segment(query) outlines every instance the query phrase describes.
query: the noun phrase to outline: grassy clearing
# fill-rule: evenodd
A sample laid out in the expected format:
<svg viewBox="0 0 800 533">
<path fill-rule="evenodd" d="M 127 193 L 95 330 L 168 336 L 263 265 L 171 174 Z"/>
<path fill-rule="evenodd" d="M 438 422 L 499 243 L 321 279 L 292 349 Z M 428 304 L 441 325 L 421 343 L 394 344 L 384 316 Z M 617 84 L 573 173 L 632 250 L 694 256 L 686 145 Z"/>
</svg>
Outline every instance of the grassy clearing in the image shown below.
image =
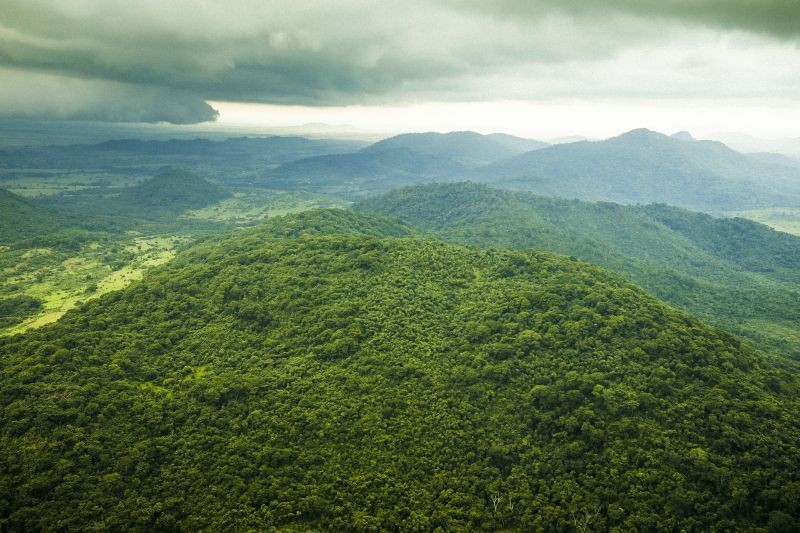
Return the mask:
<svg viewBox="0 0 800 533">
<path fill-rule="evenodd" d="M 777 208 L 770 208 L 741 211 L 727 213 L 728 216 L 736 216 L 750 219 L 772 227 L 776 230 L 800 236 L 800 209 L 796 208 Z"/>
<path fill-rule="evenodd" d="M 37 249 L 18 251 L 16 257 L 8 257 L 15 252 L 11 250 L 3 251 L 5 265 L 13 264 L 3 269 L 4 279 L 0 284 L 0 295 L 24 294 L 40 300 L 43 304 L 40 312 L 21 323 L 0 330 L 0 335 L 15 334 L 56 321 L 66 312 L 82 302 L 112 291 L 121 289 L 133 282 L 141 279 L 148 269 L 164 263 L 174 257 L 176 248 L 190 239 L 184 236 L 140 236 L 131 234 L 124 242 L 89 243 L 76 254 L 71 255 L 50 249 Z"/>
<path fill-rule="evenodd" d="M 110 236 L 108 240 L 100 240 L 84 244 L 78 252 L 54 248 L 15 249 L 8 247 L 0 247 L 0 298 L 28 296 L 39 301 L 42 308 L 21 322 L 0 328 L 0 335 L 16 334 L 56 321 L 66 312 L 85 301 L 122 288 L 142 278 L 148 269 L 166 262 L 175 256 L 177 247 L 193 239 L 187 235 L 146 235 L 133 231 L 121 236 Z M 206 208 L 188 212 L 180 217 L 187 221 L 209 221 L 241 226 L 257 224 L 267 218 L 320 207 L 345 207 L 347 202 L 338 198 L 304 192 L 258 190 L 254 191 L 236 191 L 233 197 Z M 63 178 L 31 177 L 15 180 L 28 195 L 52 194 L 94 185 L 85 182 L 91 178 L 76 175 Z M 179 229 L 155 229 L 147 231 L 184 231 Z"/>
</svg>

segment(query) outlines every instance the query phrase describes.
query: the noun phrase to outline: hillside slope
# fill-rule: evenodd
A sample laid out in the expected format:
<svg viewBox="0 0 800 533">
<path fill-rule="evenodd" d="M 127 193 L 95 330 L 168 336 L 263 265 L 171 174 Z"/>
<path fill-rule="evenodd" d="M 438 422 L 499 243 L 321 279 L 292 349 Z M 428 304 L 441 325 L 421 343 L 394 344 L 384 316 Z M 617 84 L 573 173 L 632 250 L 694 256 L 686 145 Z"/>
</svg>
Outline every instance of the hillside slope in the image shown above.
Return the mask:
<svg viewBox="0 0 800 533">
<path fill-rule="evenodd" d="M 95 216 L 96 211 L 83 215 L 77 215 L 43 205 L 38 202 L 12 193 L 0 188 L 0 246 L 11 246 L 15 248 L 52 247 L 63 249 L 76 249 L 86 240 L 119 232 L 120 227 L 113 221 Z"/>
<path fill-rule="evenodd" d="M 797 324 L 800 319 L 800 238 L 779 232 L 757 223 L 741 219 L 718 219 L 702 214 L 662 205 L 639 207 L 546 198 L 522 192 L 495 189 L 476 184 L 460 183 L 422 186 L 399 190 L 357 204 L 355 208 L 398 217 L 438 237 L 451 242 L 489 247 L 536 248 L 574 256 L 616 271 L 666 301 L 718 326 L 748 337 L 763 349 L 800 359 L 800 337 L 797 333 Z"/>
<path fill-rule="evenodd" d="M 0 244 L 10 244 L 20 239 L 54 230 L 64 221 L 59 216 L 34 202 L 12 193 L 4 189 L 0 189 Z"/>
<path fill-rule="evenodd" d="M 800 173 L 797 168 L 774 163 L 736 152 L 718 142 L 686 140 L 666 136 L 643 128 L 603 141 L 562 144 L 534 151 L 478 169 L 473 174 L 474 179 L 549 195 L 595 200 L 608 200 L 624 203 L 663 203 L 711 212 L 773 206 L 800 206 Z"/>
<path fill-rule="evenodd" d="M 590 265 L 547 253 L 478 250 L 405 235 L 410 229 L 391 220 L 347 212 L 323 211 L 277 220 L 224 240 L 200 244 L 134 286 L 86 304 L 57 324 L 0 343 L 0 525 L 9 529 L 365 530 L 560 529 L 689 530 L 776 528 L 800 519 L 800 441 L 797 376 L 775 369 L 733 339 L 670 309 L 619 278 Z"/>
</svg>

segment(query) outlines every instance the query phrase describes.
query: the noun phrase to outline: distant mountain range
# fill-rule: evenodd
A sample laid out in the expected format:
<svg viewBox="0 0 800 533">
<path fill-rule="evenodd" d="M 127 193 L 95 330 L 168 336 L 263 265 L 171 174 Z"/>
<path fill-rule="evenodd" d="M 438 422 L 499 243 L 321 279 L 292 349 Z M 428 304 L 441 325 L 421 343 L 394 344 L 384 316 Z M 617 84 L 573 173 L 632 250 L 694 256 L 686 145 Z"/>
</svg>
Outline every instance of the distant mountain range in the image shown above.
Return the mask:
<svg viewBox="0 0 800 533">
<path fill-rule="evenodd" d="M 643 128 L 603 141 L 580 141 L 549 146 L 541 142 L 500 135 L 482 135 L 472 132 L 404 134 L 378 142 L 355 153 L 300 159 L 271 170 L 263 181 L 270 186 L 306 188 L 323 192 L 339 193 L 346 188 L 356 196 L 386 191 L 397 186 L 436 181 L 472 180 L 544 195 L 635 204 L 663 203 L 712 212 L 763 207 L 800 205 L 800 168 L 788 157 L 741 154 L 718 142 L 696 140 L 688 132 L 680 132 L 670 137 Z"/>
<path fill-rule="evenodd" d="M 671 137 L 640 128 L 604 141 L 563 144 L 531 152 L 481 168 L 473 173 L 473 178 L 502 186 L 528 190 L 542 194 L 596 200 L 607 200 L 631 204 L 660 202 L 695 209 L 713 211 L 783 205 L 800 205 L 800 172 L 794 167 L 739 153 L 718 142 L 694 140 L 683 135 Z"/>
<path fill-rule="evenodd" d="M 468 168 L 454 159 L 415 151 L 405 147 L 396 147 L 383 150 L 363 151 L 350 154 L 333 154 L 302 159 L 283 165 L 272 171 L 262 183 L 271 188 L 305 189 L 356 197 L 378 191 L 384 191 L 399 185 L 429 182 L 466 175 Z"/>
<path fill-rule="evenodd" d="M 369 145 L 358 141 L 304 139 L 299 137 L 242 137 L 226 139 L 146 140 L 126 139 L 90 144 L 10 149 L 1 155 L 8 169 L 29 169 L 34 172 L 52 169 L 68 174 L 76 169 L 119 175 L 151 175 L 166 168 L 182 168 L 200 175 L 212 175 L 225 186 L 304 190 L 358 199 L 406 185 L 468 180 L 550 196 L 632 204 L 664 203 L 714 213 L 773 207 L 800 207 L 800 160 L 772 153 L 742 154 L 719 142 L 698 140 L 686 131 L 669 136 L 644 129 L 639 129 L 602 141 L 579 140 L 555 145 L 503 134 L 484 135 L 468 131 L 446 133 L 414 133 L 398 135 Z M 15 170 L 2 172 L 15 177 Z"/>
<path fill-rule="evenodd" d="M 62 149 L 66 151 L 91 152 L 121 152 L 145 154 L 153 156 L 188 155 L 206 157 L 237 157 L 257 155 L 262 157 L 269 156 L 273 162 L 289 161 L 322 153 L 348 152 L 365 145 L 360 141 L 318 140 L 296 137 L 271 136 L 269 137 L 235 137 L 222 140 L 191 139 L 151 140 L 128 139 L 110 140 L 95 144 L 70 145 Z"/>
<path fill-rule="evenodd" d="M 473 132 L 455 132 L 447 134 L 433 133 L 403 134 L 380 141 L 355 153 L 327 155 L 301 159 L 281 166 L 270 172 L 266 180 L 272 187 L 298 187 L 337 193 L 347 190 L 355 195 L 387 190 L 398 185 L 410 184 L 461 178 L 474 168 L 549 145 L 539 141 L 524 139 L 503 134 L 484 135 Z"/>
<path fill-rule="evenodd" d="M 779 139 L 762 139 L 744 133 L 736 132 L 721 132 L 713 134 L 713 138 L 717 139 L 736 150 L 747 153 L 769 152 L 784 155 L 796 159 L 800 159 L 800 137 Z"/>
<path fill-rule="evenodd" d="M 68 174 L 74 170 L 89 171 L 135 176 L 150 175 L 167 168 L 179 168 L 204 175 L 213 174 L 225 183 L 248 186 L 268 169 L 299 159 L 326 154 L 351 153 L 367 146 L 366 142 L 347 140 L 322 140 L 297 137 L 240 137 L 225 139 L 172 139 L 168 140 L 116 139 L 93 144 L 81 144 L 6 148 L 0 155 L 6 168 L 15 171 L 4 171 L 0 167 L 0 178 L 10 173 L 13 178 L 17 169 L 31 169 L 35 172 L 57 170 Z"/>
</svg>

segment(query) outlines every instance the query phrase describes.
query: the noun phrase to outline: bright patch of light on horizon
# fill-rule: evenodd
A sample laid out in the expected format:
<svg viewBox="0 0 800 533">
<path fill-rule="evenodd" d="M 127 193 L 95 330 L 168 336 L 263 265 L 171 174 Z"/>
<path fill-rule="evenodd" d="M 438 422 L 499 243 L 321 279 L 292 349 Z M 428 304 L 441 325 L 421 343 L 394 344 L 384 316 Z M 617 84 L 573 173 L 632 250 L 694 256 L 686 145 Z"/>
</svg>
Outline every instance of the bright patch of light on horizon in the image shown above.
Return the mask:
<svg viewBox="0 0 800 533">
<path fill-rule="evenodd" d="M 518 101 L 417 103 L 401 106 L 357 106 L 321 107 L 225 102 L 210 102 L 219 112 L 218 125 L 260 128 L 279 127 L 298 127 L 310 124 L 332 125 L 367 132 L 386 133 L 471 130 L 483 133 L 502 132 L 526 137 L 544 139 L 574 135 L 598 138 L 608 137 L 633 129 L 643 127 L 669 134 L 686 129 L 699 138 L 717 132 L 739 131 L 766 138 L 800 137 L 800 106 L 793 102 L 727 101 L 687 101 L 670 100 L 633 102 L 557 100 L 546 102 L 522 102 Z"/>
</svg>

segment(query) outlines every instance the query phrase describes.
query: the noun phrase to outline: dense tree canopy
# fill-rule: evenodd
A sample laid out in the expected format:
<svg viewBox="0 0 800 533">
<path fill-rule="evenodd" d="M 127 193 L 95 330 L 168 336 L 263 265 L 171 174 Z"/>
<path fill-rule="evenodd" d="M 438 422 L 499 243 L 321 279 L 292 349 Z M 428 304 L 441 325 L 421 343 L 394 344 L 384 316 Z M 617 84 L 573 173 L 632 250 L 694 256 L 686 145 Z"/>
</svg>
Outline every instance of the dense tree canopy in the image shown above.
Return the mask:
<svg viewBox="0 0 800 533">
<path fill-rule="evenodd" d="M 800 335 L 796 334 L 800 315 L 800 237 L 778 232 L 750 220 L 717 218 L 664 205 L 628 206 L 604 202 L 593 203 L 544 197 L 468 183 L 455 183 L 404 188 L 356 204 L 357 209 L 399 217 L 427 233 L 450 242 L 498 248 L 535 248 L 577 257 L 617 272 L 666 302 L 689 312 L 707 322 L 747 338 L 762 350 L 800 361 Z"/>
<path fill-rule="evenodd" d="M 800 388 L 797 375 L 777 369 L 734 339 L 666 306 L 616 276 L 580 261 L 547 253 L 479 250 L 412 236 L 408 227 L 387 219 L 340 211 L 319 211 L 276 220 L 225 239 L 199 244 L 133 286 L 83 305 L 53 325 L 0 342 L 0 527 L 11 530 L 96 529 L 380 529 L 641 530 L 785 529 L 800 518 Z"/>
</svg>

